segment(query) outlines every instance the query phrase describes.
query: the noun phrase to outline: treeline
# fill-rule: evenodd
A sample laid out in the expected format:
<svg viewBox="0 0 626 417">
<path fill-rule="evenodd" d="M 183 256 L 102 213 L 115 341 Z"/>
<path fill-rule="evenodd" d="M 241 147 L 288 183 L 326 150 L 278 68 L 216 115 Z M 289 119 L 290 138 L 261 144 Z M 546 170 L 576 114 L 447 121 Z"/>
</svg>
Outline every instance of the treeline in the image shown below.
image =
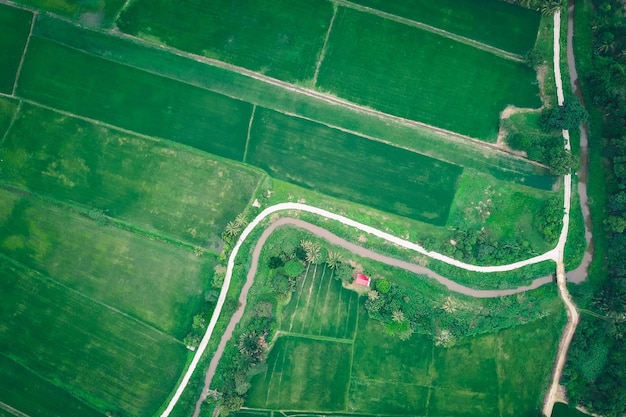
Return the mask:
<svg viewBox="0 0 626 417">
<path fill-rule="evenodd" d="M 626 234 L 626 143 L 626 16 L 624 3 L 620 0 L 594 0 L 591 27 L 593 34 L 592 72 L 585 74 L 585 81 L 594 104 L 602 114 L 602 137 L 603 157 L 606 162 L 604 172 L 607 194 L 604 225 L 597 225 L 595 233 L 601 233 L 602 226 L 607 237 L 606 277 L 589 305 L 603 318 L 584 316 L 571 346 L 564 378 L 571 400 L 583 405 L 592 411 L 605 416 L 621 416 L 626 414 L 626 321 Z"/>
</svg>

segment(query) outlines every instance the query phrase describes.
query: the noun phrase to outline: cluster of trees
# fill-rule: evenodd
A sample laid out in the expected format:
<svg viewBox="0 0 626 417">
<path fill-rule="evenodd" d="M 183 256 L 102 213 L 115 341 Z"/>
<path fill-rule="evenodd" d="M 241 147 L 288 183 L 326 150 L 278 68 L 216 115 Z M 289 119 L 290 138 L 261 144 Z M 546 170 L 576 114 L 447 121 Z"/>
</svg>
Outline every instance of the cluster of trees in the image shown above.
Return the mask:
<svg viewBox="0 0 626 417">
<path fill-rule="evenodd" d="M 595 233 L 602 233 L 598 229 L 604 226 L 607 239 L 606 276 L 591 303 L 591 307 L 601 318 L 584 316 L 571 346 L 564 378 L 571 399 L 585 406 L 592 411 L 605 416 L 617 416 L 626 414 L 626 353 L 624 346 L 626 335 L 626 239 L 624 232 L 626 224 L 626 14 L 622 0 L 594 0 L 592 24 L 593 38 L 592 72 L 585 75 L 585 80 L 594 103 L 603 114 L 602 139 L 604 158 L 607 163 L 604 172 L 607 194 L 604 225 L 595 225 Z"/>
<path fill-rule="evenodd" d="M 578 169 L 579 165 L 578 158 L 569 151 L 564 149 L 564 143 L 560 131 L 564 129 L 577 129 L 580 123 L 587 120 L 587 112 L 579 101 L 575 98 L 568 98 L 563 105 L 542 111 L 539 124 L 544 134 L 538 134 L 531 131 L 519 132 L 513 132 L 507 135 L 506 142 L 512 149 L 525 151 L 529 159 L 535 160 L 549 166 L 551 171 L 555 175 L 564 175 Z"/>
<path fill-rule="evenodd" d="M 457 340 L 464 337 L 494 332 L 535 320 L 544 316 L 546 311 L 541 307 L 538 297 L 522 294 L 514 296 L 476 301 L 469 303 L 450 295 L 444 299 L 435 299 L 427 297 L 422 291 L 392 284 L 386 279 L 374 279 L 365 304 L 369 317 L 384 323 L 387 333 L 397 336 L 403 340 L 410 338 L 413 333 L 423 334 L 432 338 L 437 345 L 450 346 Z"/>
</svg>

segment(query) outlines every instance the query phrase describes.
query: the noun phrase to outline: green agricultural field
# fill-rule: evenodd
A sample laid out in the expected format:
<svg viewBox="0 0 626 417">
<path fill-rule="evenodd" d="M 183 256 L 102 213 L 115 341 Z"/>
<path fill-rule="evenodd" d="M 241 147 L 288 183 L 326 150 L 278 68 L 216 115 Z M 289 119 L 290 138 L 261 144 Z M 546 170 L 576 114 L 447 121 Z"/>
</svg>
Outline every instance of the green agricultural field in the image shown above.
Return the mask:
<svg viewBox="0 0 626 417">
<path fill-rule="evenodd" d="M 435 2 L 427 0 L 408 1 L 404 0 L 389 1 L 381 0 L 351 0 L 355 3 L 432 26 L 503 50 L 522 55 L 532 49 L 536 40 L 541 15 L 537 12 L 498 0 L 439 0 Z"/>
<path fill-rule="evenodd" d="M 49 16 L 39 16 L 34 32 L 37 36 L 53 40 L 96 56 L 135 67 L 207 89 L 211 91 L 281 112 L 298 115 L 332 126 L 337 126 L 406 148 L 443 161 L 489 173 L 498 179 L 521 183 L 535 188 L 550 189 L 555 181 L 545 169 L 532 165 L 526 160 L 496 153 L 492 149 L 479 147 L 466 141 L 443 136 L 434 132 L 371 116 L 346 108 L 336 106 L 325 101 L 302 95 L 294 91 L 260 81 L 220 67 L 209 65 L 189 58 L 176 55 L 157 47 L 150 47 L 98 31 L 92 31 Z"/>
<path fill-rule="evenodd" d="M 302 82 L 313 78 L 316 66 L 333 13 L 333 4 L 324 0 L 295 1 L 287 0 L 265 0 L 233 2 L 228 0 L 220 0 L 208 2 L 159 0 L 137 0 L 123 13 L 117 23 L 122 31 L 159 43 L 164 43 L 186 51 L 227 62 L 291 82 Z"/>
<path fill-rule="evenodd" d="M 62 15 L 78 21 L 83 25 L 99 27 L 110 26 L 113 22 L 119 10 L 120 11 L 126 0 L 83 0 L 79 1 L 75 0 L 13 0 L 17 3 L 29 7 L 35 8 L 45 12 L 50 12 Z"/>
<path fill-rule="evenodd" d="M 28 415 L 46 417 L 63 417 L 70 416 L 93 417 L 105 417 L 102 413 L 96 411 L 88 405 L 52 383 L 35 374 L 30 370 L 18 364 L 0 353 L 0 384 L 3 388 L 0 394 L 0 402 L 6 404 Z M 5 288 L 6 284 L 3 280 L 1 288 Z"/>
<path fill-rule="evenodd" d="M 151 136 L 161 137 L 188 145 L 207 152 L 241 161 L 243 155 L 252 105 L 225 97 L 197 87 L 92 56 L 45 39 L 32 37 L 26 57 L 18 90 L 20 97 L 31 99 L 50 106 Z"/>
<path fill-rule="evenodd" d="M 449 209 L 462 168 L 426 157 L 409 151 L 332 129 L 320 124 L 288 116 L 262 108 L 257 108 L 251 131 L 247 157 L 247 161 L 267 170 L 272 176 L 316 191 L 415 219 L 440 225 L 445 224 Z"/>
<path fill-rule="evenodd" d="M 253 380 L 254 387 L 248 398 L 247 406 L 258 408 L 290 409 L 339 411 L 345 407 L 346 389 L 349 378 L 349 373 L 352 344 L 285 336 L 277 340 L 268 359 L 267 372 L 259 375 Z"/>
<path fill-rule="evenodd" d="M 13 100 L 7 99 L 9 98 L 0 97 L 0 145 L 2 145 L 3 140 L 10 125 L 13 117 L 17 108 L 17 103 Z"/>
<path fill-rule="evenodd" d="M 499 57 L 487 52 L 420 29 L 349 9 L 340 8 L 328 43 L 326 56 L 320 70 L 318 81 L 319 88 L 358 103 L 398 116 L 422 122 L 484 140 L 495 140 L 499 123 L 499 113 L 508 105 L 535 108 L 541 106 L 534 71 L 524 64 Z M 375 27 L 375 31 L 365 29 Z"/>
<path fill-rule="evenodd" d="M 9 94 L 12 92 L 21 58 L 25 47 L 30 30 L 33 17 L 31 12 L 0 4 L 0 28 L 2 28 L 2 35 L 0 39 L 0 92 Z"/>
<path fill-rule="evenodd" d="M 119 411 L 126 415 L 142 416 L 153 414 L 176 383 L 186 361 L 187 351 L 182 343 L 104 304 L 99 303 L 86 296 L 31 270 L 16 265 L 0 255 L 0 273 L 3 298 L 0 310 L 0 352 L 31 372 L 20 376 L 19 386 L 0 393 L 0 400 L 23 402 L 23 390 L 28 382 L 37 382 L 38 377 L 49 383 L 43 382 L 39 390 L 35 384 L 29 391 L 29 399 L 33 404 L 25 410 L 46 407 L 48 414 L 62 411 L 64 415 L 79 407 L 79 401 L 86 403 L 80 415 L 98 415 L 89 407 Z M 14 379 L 15 366 L 3 366 L 0 370 L 0 380 Z M 59 393 L 50 383 L 67 393 L 54 398 L 56 403 L 51 409 L 45 406 L 52 400 L 47 395 Z M 69 396 L 73 397 L 66 403 L 58 402 Z"/>
<path fill-rule="evenodd" d="M 68 287 L 78 291 L 95 300 L 120 310 L 180 339 L 186 335 L 191 325 L 192 316 L 204 299 L 203 292 L 211 278 L 214 259 L 208 255 L 200 257 L 155 240 L 150 240 L 112 226 L 98 224 L 86 216 L 38 200 L 0 189 L 0 253 L 5 255 L 41 273 L 52 277 Z"/>
<path fill-rule="evenodd" d="M 309 265 L 304 276 L 299 278 L 298 287 L 294 295 L 295 300 L 287 305 L 282 312 L 281 316 L 280 331 L 285 332 L 328 337 L 340 339 L 353 339 L 355 330 L 357 315 L 357 293 L 342 290 L 340 281 L 333 278 L 333 271 L 324 265 Z"/>
<path fill-rule="evenodd" d="M 5 161 L 0 167 L 3 181 L 35 193 L 42 194 L 56 199 L 76 202 L 100 210 L 108 215 L 147 229 L 199 245 L 219 248 L 220 235 L 226 224 L 246 207 L 261 177 L 261 173 L 225 160 L 217 160 L 208 155 L 166 142 L 137 137 L 24 103 L 19 115 L 0 150 L 0 158 Z"/>
</svg>

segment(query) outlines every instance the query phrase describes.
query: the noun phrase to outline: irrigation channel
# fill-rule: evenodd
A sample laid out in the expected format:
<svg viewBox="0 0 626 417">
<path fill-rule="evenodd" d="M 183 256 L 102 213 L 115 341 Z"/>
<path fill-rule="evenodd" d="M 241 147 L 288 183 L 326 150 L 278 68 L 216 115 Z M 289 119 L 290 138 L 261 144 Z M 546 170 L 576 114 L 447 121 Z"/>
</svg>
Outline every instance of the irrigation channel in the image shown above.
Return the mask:
<svg viewBox="0 0 626 417">
<path fill-rule="evenodd" d="M 360 230 L 416 252 L 461 268 L 484 273 L 508 271 L 546 260 L 556 261 L 557 267 L 557 281 L 560 295 L 564 302 L 568 313 L 568 322 L 563 332 L 552 376 L 552 384 L 545 398 L 543 411 L 546 416 L 551 415 L 565 358 L 579 318 L 578 313 L 567 290 L 563 259 L 564 250 L 568 231 L 571 194 L 571 175 L 565 175 L 564 180 L 564 206 L 563 227 L 558 243 L 554 249 L 533 258 L 507 265 L 495 266 L 477 266 L 464 263 L 435 252 L 431 252 L 416 244 L 391 235 L 382 231 L 328 211 L 298 203 L 282 203 L 266 208 L 245 228 L 234 247 L 228 260 L 226 275 L 217 303 L 206 332 L 198 347 L 190 365 L 161 417 L 169 416 L 189 381 L 210 340 L 227 295 L 237 254 L 243 243 L 254 229 L 271 214 L 282 211 L 306 211 Z M 272 223 L 263 233 L 254 247 L 249 271 L 239 299 L 239 307 L 230 320 L 206 373 L 204 389 L 196 404 L 194 417 L 199 415 L 201 405 L 207 397 L 212 379 L 225 347 L 244 312 L 248 292 L 253 283 L 261 250 L 266 240 L 275 229 L 286 224 L 302 228 L 357 254 L 377 261 L 431 277 L 453 291 L 476 297 L 496 297 L 528 291 L 551 282 L 551 277 L 538 278 L 528 286 L 505 290 L 478 290 L 463 286 L 423 267 L 377 253 L 347 241 L 318 226 L 296 219 L 285 217 Z M 581 265 L 571 274 L 572 281 L 579 282 L 585 279 L 592 254 L 591 237 L 591 224 L 586 189 L 587 167 L 587 133 L 585 125 L 581 129 L 581 167 L 579 173 L 578 191 L 585 220 L 585 234 L 589 248 Z M 554 67 L 558 104 L 562 107 L 564 100 L 560 68 L 560 10 L 554 14 Z M 568 64 L 572 89 L 577 92 L 576 83 L 578 79 L 575 67 L 572 44 L 573 30 L 573 4 L 570 4 L 569 13 L 567 45 Z M 569 132 L 563 130 L 566 149 L 570 149 Z"/>
</svg>

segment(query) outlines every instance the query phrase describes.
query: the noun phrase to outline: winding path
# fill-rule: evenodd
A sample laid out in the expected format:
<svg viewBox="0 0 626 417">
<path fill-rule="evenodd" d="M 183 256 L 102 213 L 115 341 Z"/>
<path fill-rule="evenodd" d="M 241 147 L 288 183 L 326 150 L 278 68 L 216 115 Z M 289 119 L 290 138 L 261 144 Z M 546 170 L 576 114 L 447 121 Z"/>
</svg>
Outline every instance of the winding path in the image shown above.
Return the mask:
<svg viewBox="0 0 626 417">
<path fill-rule="evenodd" d="M 161 417 L 167 417 L 178 401 L 206 348 L 211 337 L 227 295 L 237 254 L 243 243 L 254 229 L 264 220 L 273 213 L 292 210 L 309 212 L 341 223 L 386 240 L 397 245 L 460 268 L 472 271 L 488 273 L 509 271 L 546 260 L 551 260 L 557 262 L 557 278 L 559 290 L 568 312 L 568 322 L 563 335 L 557 356 L 552 385 L 544 404 L 544 413 L 550 417 L 554 402 L 554 398 L 569 345 L 578 321 L 578 314 L 567 290 L 563 259 L 564 250 L 569 226 L 569 217 L 571 194 L 571 175 L 565 175 L 564 180 L 564 207 L 563 226 L 558 243 L 555 248 L 541 255 L 522 261 L 507 265 L 495 266 L 481 266 L 471 265 L 451 258 L 436 252 L 431 252 L 416 244 L 326 210 L 297 203 L 282 203 L 266 208 L 245 228 L 234 247 L 228 260 L 226 276 L 214 311 L 205 334 L 182 380 Z M 205 400 L 222 352 L 244 312 L 248 292 L 253 282 L 261 250 L 266 240 L 275 229 L 283 225 L 288 224 L 303 228 L 335 244 L 368 258 L 429 276 L 453 291 L 476 297 L 495 297 L 517 293 L 536 288 L 551 281 L 551 277 L 538 278 L 529 286 L 506 290 L 478 290 L 463 286 L 422 267 L 376 253 L 347 241 L 318 226 L 291 218 L 282 218 L 272 223 L 263 233 L 253 250 L 252 263 L 239 299 L 240 305 L 230 321 L 207 371 L 203 393 L 196 405 L 194 417 L 198 416 L 201 404 Z M 560 70 L 560 11 L 554 14 L 554 67 L 559 105 L 563 105 L 564 100 Z M 565 148 L 570 150 L 569 132 L 564 129 Z"/>
</svg>

